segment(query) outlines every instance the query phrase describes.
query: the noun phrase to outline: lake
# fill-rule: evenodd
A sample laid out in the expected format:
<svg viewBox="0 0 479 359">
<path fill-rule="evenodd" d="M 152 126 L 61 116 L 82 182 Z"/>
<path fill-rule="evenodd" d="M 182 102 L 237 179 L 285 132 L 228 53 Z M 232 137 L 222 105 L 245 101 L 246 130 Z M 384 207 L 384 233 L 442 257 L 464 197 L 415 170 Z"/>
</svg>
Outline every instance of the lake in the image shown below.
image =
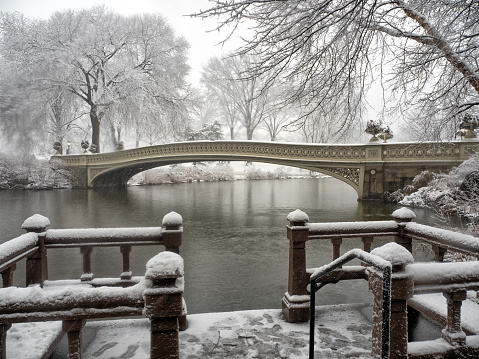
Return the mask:
<svg viewBox="0 0 479 359">
<path fill-rule="evenodd" d="M 184 235 L 180 253 L 185 261 L 185 297 L 189 313 L 214 312 L 281 307 L 281 299 L 287 288 L 288 254 L 288 241 L 286 237 L 287 214 L 298 208 L 308 214 L 311 222 L 386 220 L 398 206 L 393 204 L 366 202 L 358 202 L 356 192 L 349 186 L 334 178 L 217 182 L 201 182 L 152 186 L 132 186 L 120 189 L 28 191 L 0 191 L 0 241 L 4 242 L 23 233 L 21 226 L 25 218 L 37 213 L 50 218 L 52 228 L 129 227 L 142 226 L 161 226 L 162 217 L 171 211 L 181 213 L 184 223 Z M 318 305 L 372 300 L 365 281 L 351 281 L 327 286 L 318 293 Z M 79 278 L 82 273 L 82 259 L 78 249 L 50 249 L 48 253 L 49 279 Z M 96 276 L 119 276 L 122 270 L 120 249 L 94 248 L 92 256 L 92 270 Z M 307 243 L 308 267 L 320 266 L 330 261 L 332 256 L 332 244 L 316 242 Z M 134 275 L 144 275 L 146 261 L 163 248 L 133 248 L 131 255 L 131 268 Z M 439 223 L 429 210 L 414 209 L 419 223 L 434 224 Z M 345 240 L 341 253 L 361 244 L 360 240 Z M 24 282 L 24 266 L 20 265 L 15 274 L 16 284 Z M 381 241 L 375 241 L 374 246 L 381 245 Z"/>
</svg>

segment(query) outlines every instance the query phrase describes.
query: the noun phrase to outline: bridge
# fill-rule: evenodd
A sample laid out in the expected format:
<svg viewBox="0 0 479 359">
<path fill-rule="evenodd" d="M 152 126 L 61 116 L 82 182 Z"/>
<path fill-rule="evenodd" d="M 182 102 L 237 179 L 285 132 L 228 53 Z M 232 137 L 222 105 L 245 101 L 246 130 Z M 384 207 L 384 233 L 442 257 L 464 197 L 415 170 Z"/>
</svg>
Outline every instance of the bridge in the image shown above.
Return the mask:
<svg viewBox="0 0 479 359">
<path fill-rule="evenodd" d="M 410 184 L 416 175 L 426 170 L 433 172 L 445 172 L 465 161 L 472 154 L 479 150 L 479 143 L 475 141 L 397 143 L 337 144 L 322 144 L 243 141 L 189 141 L 130 149 L 110 153 L 67 155 L 57 155 L 52 157 L 63 161 L 66 168 L 71 171 L 76 180 L 75 188 L 118 187 L 126 186 L 127 182 L 133 175 L 152 168 L 181 163 L 205 161 L 243 161 L 260 162 L 300 168 L 319 172 L 341 180 L 355 189 L 360 200 L 377 199 L 386 191 L 393 192 Z"/>
</svg>

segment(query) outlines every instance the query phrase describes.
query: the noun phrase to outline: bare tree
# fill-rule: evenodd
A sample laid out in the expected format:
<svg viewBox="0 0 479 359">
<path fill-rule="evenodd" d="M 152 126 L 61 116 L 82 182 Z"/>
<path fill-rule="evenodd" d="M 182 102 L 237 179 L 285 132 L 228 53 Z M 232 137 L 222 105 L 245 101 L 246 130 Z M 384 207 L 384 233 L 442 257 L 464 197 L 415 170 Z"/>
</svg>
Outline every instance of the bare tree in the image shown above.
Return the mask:
<svg viewBox="0 0 479 359">
<path fill-rule="evenodd" d="M 129 97 L 146 96 L 154 100 L 180 105 L 186 85 L 185 79 L 188 71 L 186 60 L 188 45 L 184 39 L 176 36 L 164 18 L 158 15 L 143 15 L 124 17 L 101 6 L 86 10 L 57 12 L 46 21 L 24 19 L 21 15 L 1 13 L 1 46 L 2 54 L 6 60 L 21 61 L 22 75 L 31 85 L 41 89 L 59 87 L 76 95 L 88 110 L 92 129 L 92 142 L 100 151 L 100 125 L 103 118 L 110 109 Z"/>
<path fill-rule="evenodd" d="M 242 56 L 219 58 L 212 58 L 208 63 L 204 70 L 202 79 L 207 89 L 217 103 L 230 129 L 230 135 L 232 140 L 237 122 L 241 123 L 246 131 L 246 136 L 248 140 L 252 140 L 254 132 L 262 122 L 266 115 L 267 91 L 263 91 L 263 85 L 260 77 L 242 77 L 253 60 L 253 56 L 243 55 Z"/>
<path fill-rule="evenodd" d="M 365 95 L 373 82 L 379 83 L 392 91 L 394 109 L 404 115 L 411 115 L 424 121 L 440 118 L 445 122 L 458 120 L 460 112 L 477 109 L 479 102 L 479 46 L 479 2 L 475 0 L 357 0 L 294 0 L 284 1 L 262 0 L 240 0 L 224 1 L 214 0 L 215 4 L 211 9 L 198 12 L 196 16 L 214 16 L 220 18 L 219 28 L 229 28 L 234 30 L 244 21 L 252 23 L 252 35 L 239 53 L 253 52 L 261 57 L 251 67 L 250 76 L 269 74 L 269 83 L 282 76 L 293 89 L 288 99 L 314 104 L 313 108 L 327 108 L 344 114 L 338 119 L 337 126 L 349 126 L 352 121 L 360 119 L 364 116 L 362 111 L 357 112 L 359 104 L 366 101 Z M 342 98 L 339 102 L 330 102 L 337 98 Z"/>
</svg>

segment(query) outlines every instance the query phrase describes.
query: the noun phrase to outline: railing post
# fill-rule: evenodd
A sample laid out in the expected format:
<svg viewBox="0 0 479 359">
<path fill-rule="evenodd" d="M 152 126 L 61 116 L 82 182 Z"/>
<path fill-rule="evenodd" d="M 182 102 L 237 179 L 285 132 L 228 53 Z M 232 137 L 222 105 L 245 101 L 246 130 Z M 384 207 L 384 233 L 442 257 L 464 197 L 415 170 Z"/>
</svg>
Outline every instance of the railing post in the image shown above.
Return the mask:
<svg viewBox="0 0 479 359">
<path fill-rule="evenodd" d="M 79 320 L 64 320 L 62 323 L 62 330 L 67 333 L 68 341 L 68 359 L 82 359 L 82 330 L 86 322 L 83 318 Z"/>
<path fill-rule="evenodd" d="M 461 291 L 448 293 L 443 293 L 447 300 L 447 319 L 446 328 L 442 330 L 442 338 L 446 340 L 450 344 L 454 346 L 461 345 L 465 345 L 466 341 L 466 334 L 462 331 L 461 324 L 461 310 L 462 302 L 467 298 L 467 292 L 465 290 Z"/>
<path fill-rule="evenodd" d="M 44 245 L 44 233 L 50 225 L 50 221 L 48 218 L 38 214 L 36 214 L 26 219 L 22 225 L 22 229 L 24 229 L 28 232 L 38 233 L 38 251 L 27 257 L 26 264 L 26 285 L 39 284 L 43 287 L 43 282 L 48 279 L 47 251 Z"/>
<path fill-rule="evenodd" d="M 182 228 L 183 220 L 180 214 L 175 212 L 171 212 L 164 216 L 162 223 L 163 228 L 162 232 L 163 238 L 163 243 L 167 251 L 170 251 L 179 254 L 179 248 L 181 244 L 182 240 Z"/>
<path fill-rule="evenodd" d="M 150 359 L 169 358 L 179 358 L 179 339 L 178 335 L 179 327 L 179 319 L 183 313 L 183 307 L 182 294 L 184 290 L 184 277 L 183 260 L 178 254 L 166 251 L 159 254 L 148 261 L 145 276 L 147 282 L 143 294 L 145 305 L 145 314 L 150 319 L 151 327 L 150 334 L 151 332 Z"/>
<path fill-rule="evenodd" d="M 412 239 L 407 237 L 404 230 L 405 228 L 405 223 L 410 222 L 416 217 L 415 213 L 411 210 L 405 207 L 393 211 L 392 216 L 398 224 L 398 228 L 399 232 L 395 237 L 395 242 L 399 244 L 405 248 L 412 254 Z"/>
<path fill-rule="evenodd" d="M 132 272 L 130 270 L 130 259 L 129 254 L 131 251 L 131 246 L 121 246 L 120 249 L 121 252 L 123 257 L 123 271 L 121 275 L 121 280 L 130 280 L 132 276 Z"/>
<path fill-rule="evenodd" d="M 90 281 L 92 280 L 94 276 L 92 272 L 91 271 L 91 254 L 93 250 L 93 246 L 85 246 L 80 248 L 80 251 L 83 257 L 83 273 L 81 277 L 81 281 Z"/>
<path fill-rule="evenodd" d="M 408 331 L 407 312 L 407 299 L 413 295 L 413 290 L 414 284 L 412 275 L 406 275 L 404 271 L 406 265 L 414 261 L 412 255 L 402 247 L 394 243 L 390 243 L 384 246 L 374 249 L 371 253 L 391 262 L 392 266 L 390 316 L 389 358 L 407 358 Z M 373 314 L 372 345 L 372 358 L 381 358 L 382 339 L 383 311 L 383 294 L 382 290 L 383 280 L 383 273 L 379 270 L 369 266 L 368 270 L 369 274 L 368 279 L 370 289 L 374 295 Z M 387 245 L 387 250 L 383 251 Z M 394 256 L 389 255 L 394 252 Z"/>
<path fill-rule="evenodd" d="M 296 210 L 288 214 L 287 218 L 290 223 L 287 227 L 287 237 L 289 241 L 289 260 L 288 283 L 288 290 L 282 298 L 282 312 L 288 322 L 307 322 L 309 319 L 309 312 L 310 308 L 309 301 L 309 296 L 307 291 L 308 279 L 306 273 L 306 254 L 305 243 L 308 241 L 309 229 L 306 224 L 309 220 L 307 214 L 299 210 Z"/>
</svg>

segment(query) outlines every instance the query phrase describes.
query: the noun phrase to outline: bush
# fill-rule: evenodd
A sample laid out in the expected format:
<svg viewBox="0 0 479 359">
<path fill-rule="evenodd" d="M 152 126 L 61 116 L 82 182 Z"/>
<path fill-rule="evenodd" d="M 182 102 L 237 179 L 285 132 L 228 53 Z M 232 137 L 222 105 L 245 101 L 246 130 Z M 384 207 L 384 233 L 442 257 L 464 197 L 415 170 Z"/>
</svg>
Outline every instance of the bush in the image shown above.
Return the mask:
<svg viewBox="0 0 479 359">
<path fill-rule="evenodd" d="M 61 161 L 55 160 L 50 161 L 35 159 L 34 157 L 28 158 L 15 158 L 4 155 L 0 155 L 0 189 L 42 189 L 65 188 L 72 187 L 73 178 L 69 171 L 64 169 Z"/>
</svg>

